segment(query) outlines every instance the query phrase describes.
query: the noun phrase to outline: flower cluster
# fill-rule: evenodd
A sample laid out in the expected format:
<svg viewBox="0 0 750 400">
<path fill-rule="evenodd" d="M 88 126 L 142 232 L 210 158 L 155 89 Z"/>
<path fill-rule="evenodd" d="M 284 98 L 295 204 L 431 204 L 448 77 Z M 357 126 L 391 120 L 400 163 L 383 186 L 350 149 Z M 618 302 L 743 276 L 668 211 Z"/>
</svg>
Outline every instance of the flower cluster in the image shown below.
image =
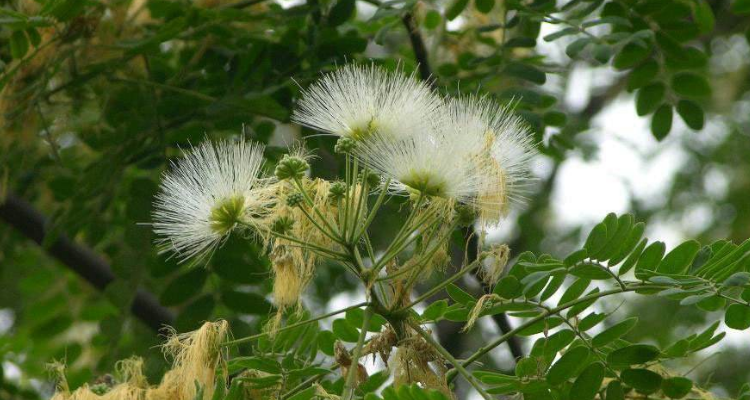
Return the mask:
<svg viewBox="0 0 750 400">
<path fill-rule="evenodd" d="M 263 146 L 238 142 L 205 143 L 192 149 L 166 174 L 156 201 L 153 226 L 164 251 L 171 250 L 182 259 L 207 256 L 234 230 L 245 229 L 258 233 L 268 248 L 274 274 L 274 298 L 279 310 L 299 304 L 300 295 L 313 275 L 319 256 L 352 262 L 348 267 L 369 284 L 383 268 L 404 280 L 402 287 L 407 290 L 421 274 L 447 263 L 447 240 L 455 226 L 469 224 L 478 218 L 484 226 L 499 222 L 512 204 L 521 201 L 530 178 L 529 165 L 535 151 L 528 130 L 510 110 L 483 96 L 444 98 L 414 77 L 376 67 L 347 65 L 322 78 L 305 91 L 293 119 L 299 123 L 340 137 L 335 152 L 346 155 L 346 181 L 332 182 L 308 177 L 308 158 L 303 150 L 293 151 L 277 163 L 273 178 L 262 177 Z M 410 195 L 414 200 L 412 212 L 390 246 L 377 258 L 365 233 L 384 197 L 389 194 Z M 372 268 L 363 265 L 358 247 L 364 243 Z M 411 259 L 398 263 L 395 258 L 413 244 Z M 380 187 L 380 195 L 371 208 L 367 200 L 372 189 Z M 403 302 L 403 293 L 394 293 L 395 303 Z M 453 224 L 440 223 L 450 216 Z M 424 239 L 414 242 L 417 231 Z"/>
<path fill-rule="evenodd" d="M 520 119 L 512 115 L 510 110 L 486 97 L 470 96 L 448 99 L 439 96 L 413 76 L 407 76 L 372 65 L 366 67 L 347 65 L 324 77 L 306 91 L 293 118 L 300 124 L 357 141 L 353 154 L 368 167 L 391 179 L 390 189 L 397 193 L 420 194 L 435 198 L 442 198 L 471 206 L 486 224 L 496 224 L 508 211 L 511 204 L 521 202 L 530 179 L 530 162 L 535 151 L 530 134 Z"/>
</svg>

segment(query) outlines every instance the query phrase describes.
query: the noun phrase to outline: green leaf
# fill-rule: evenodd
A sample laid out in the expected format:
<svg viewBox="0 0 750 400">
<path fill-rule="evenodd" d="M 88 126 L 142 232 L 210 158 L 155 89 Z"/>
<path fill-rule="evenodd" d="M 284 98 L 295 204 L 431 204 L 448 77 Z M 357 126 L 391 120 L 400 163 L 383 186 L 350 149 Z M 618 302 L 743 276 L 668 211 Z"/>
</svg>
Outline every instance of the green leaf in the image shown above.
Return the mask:
<svg viewBox="0 0 750 400">
<path fill-rule="evenodd" d="M 53 0 L 47 2 L 41 11 L 41 14 L 54 16 L 57 20 L 62 22 L 70 20 L 82 13 L 89 1 L 81 0 Z"/>
<path fill-rule="evenodd" d="M 442 19 L 441 15 L 438 11 L 434 10 L 429 10 L 425 15 L 423 23 L 423 27 L 428 30 L 433 30 L 439 26 Z"/>
<path fill-rule="evenodd" d="M 593 50 L 593 55 L 595 60 L 602 64 L 606 64 L 612 56 L 613 52 L 612 47 L 606 44 L 597 44 Z"/>
<path fill-rule="evenodd" d="M 570 274 L 577 277 L 582 278 L 593 280 L 607 280 L 613 277 L 605 270 L 605 267 L 602 267 L 596 264 L 585 263 L 577 265 L 570 269 Z"/>
<path fill-rule="evenodd" d="M 570 391 L 571 395 L 578 400 L 593 400 L 602 385 L 605 373 L 604 365 L 599 362 L 595 362 L 586 367 L 574 382 Z"/>
<path fill-rule="evenodd" d="M 232 358 L 228 361 L 227 366 L 229 373 L 233 374 L 245 369 L 250 369 L 265 372 L 271 374 L 277 374 L 282 372 L 282 367 L 275 359 L 252 356 L 248 357 L 236 357 Z"/>
<path fill-rule="evenodd" d="M 313 398 L 315 396 L 316 392 L 316 388 L 317 387 L 313 386 L 303 390 L 288 398 L 288 400 L 309 400 Z"/>
<path fill-rule="evenodd" d="M 590 279 L 579 278 L 564 292 L 559 302 L 558 301 L 558 306 L 566 304 L 579 298 L 585 291 L 590 283 Z"/>
<path fill-rule="evenodd" d="M 355 0 L 338 0 L 329 12 L 327 21 L 329 26 L 335 27 L 342 24 L 351 18 L 354 14 L 356 9 L 355 5 Z"/>
<path fill-rule="evenodd" d="M 638 115 L 641 116 L 647 115 L 655 111 L 662 102 L 665 94 L 665 86 L 661 83 L 653 83 L 638 90 L 636 97 L 636 110 Z"/>
<path fill-rule="evenodd" d="M 447 309 L 448 305 L 447 300 L 441 299 L 430 304 L 424 311 L 421 316 L 425 320 L 436 320 L 442 317 Z"/>
<path fill-rule="evenodd" d="M 730 10 L 734 13 L 739 15 L 750 14 L 750 0 L 734 0 L 734 1 L 731 5 Z"/>
<path fill-rule="evenodd" d="M 475 6 L 478 11 L 484 14 L 488 14 L 493 9 L 495 2 L 495 0 L 475 0 Z"/>
<path fill-rule="evenodd" d="M 711 88 L 705 77 L 689 72 L 680 72 L 682 73 L 675 74 L 672 79 L 672 87 L 675 93 L 682 96 L 687 97 L 701 98 L 710 96 L 711 92 Z"/>
<path fill-rule="evenodd" d="M 38 29 L 32 28 L 30 28 L 25 30 L 25 32 L 32 46 L 36 47 L 37 45 L 38 47 L 41 42 L 41 36 L 37 30 Z"/>
<path fill-rule="evenodd" d="M 636 266 L 636 272 L 649 270 L 650 271 L 657 270 L 665 251 L 665 243 L 657 241 L 648 246 L 639 257 Z"/>
<path fill-rule="evenodd" d="M 10 48 L 11 56 L 15 59 L 19 59 L 23 57 L 28 51 L 29 45 L 27 38 L 23 31 L 18 30 L 13 32 L 10 36 Z"/>
<path fill-rule="evenodd" d="M 451 4 L 446 11 L 445 15 L 447 20 L 452 21 L 461 14 L 468 4 L 468 0 L 454 0 Z"/>
<path fill-rule="evenodd" d="M 344 342 L 348 342 L 353 343 L 357 342 L 359 337 L 359 333 L 358 329 L 350 325 L 346 319 L 335 319 L 332 325 L 332 330 L 335 336 Z"/>
<path fill-rule="evenodd" d="M 472 302 L 476 301 L 476 299 L 468 293 L 454 284 L 451 284 L 446 287 L 446 290 L 451 299 L 452 299 L 457 303 L 461 304 L 466 305 Z"/>
<path fill-rule="evenodd" d="M 359 328 L 363 327 L 364 321 L 364 310 L 361 308 L 355 308 L 357 309 L 348 310 L 345 315 L 346 320 L 348 321 L 350 325 Z M 367 329 L 370 332 L 379 332 L 382 330 L 382 326 L 388 322 L 381 315 L 374 313 L 371 317 Z"/>
<path fill-rule="evenodd" d="M 512 62 L 507 65 L 503 71 L 506 74 L 540 85 L 544 84 L 546 81 L 546 74 L 534 66 L 516 62 Z"/>
<path fill-rule="evenodd" d="M 323 353 L 329 356 L 334 356 L 334 347 L 336 336 L 332 332 L 327 330 L 323 330 L 318 333 L 317 338 L 318 346 Z"/>
<path fill-rule="evenodd" d="M 671 398 L 677 399 L 682 398 L 688 395 L 692 389 L 693 383 L 690 379 L 682 377 L 673 377 L 662 380 L 661 389 L 664 394 Z"/>
<path fill-rule="evenodd" d="M 578 33 L 580 31 L 576 28 L 572 27 L 569 27 L 562 29 L 552 33 L 544 36 L 543 39 L 544 41 L 549 42 L 556 40 L 565 36 L 566 36 Z"/>
<path fill-rule="evenodd" d="M 586 240 L 584 247 L 588 254 L 595 254 L 605 245 L 607 241 L 607 237 L 608 233 L 606 224 L 603 222 L 596 225 L 592 230 Z"/>
<path fill-rule="evenodd" d="M 606 400 L 624 400 L 624 391 L 620 382 L 616 380 L 612 380 L 608 385 L 606 391 Z"/>
<path fill-rule="evenodd" d="M 690 240 L 679 245 L 666 255 L 657 268 L 657 272 L 667 274 L 685 274 L 692 263 L 695 257 L 701 248 L 701 244 L 694 240 Z"/>
<path fill-rule="evenodd" d="M 669 133 L 672 127 L 673 112 L 671 106 L 667 104 L 663 104 L 657 109 L 652 118 L 651 127 L 652 135 L 659 141 L 665 138 Z"/>
<path fill-rule="evenodd" d="M 591 44 L 591 39 L 587 37 L 583 37 L 578 39 L 571 43 L 566 47 L 566 54 L 571 58 L 576 58 L 577 55 L 587 47 L 590 42 Z"/>
<path fill-rule="evenodd" d="M 725 322 L 728 327 L 734 329 L 738 330 L 742 330 L 750 328 L 750 306 L 743 304 L 731 304 L 727 309 L 725 316 Z"/>
<path fill-rule="evenodd" d="M 522 296 L 522 286 L 519 281 L 515 276 L 511 275 L 507 275 L 499 280 L 494 289 L 493 292 L 494 293 L 505 299 L 513 299 Z"/>
<path fill-rule="evenodd" d="M 637 390 L 639 392 L 646 394 L 650 394 L 656 392 L 661 387 L 662 377 L 657 373 L 647 369 L 627 369 L 621 373 L 620 377 L 623 382 Z"/>
<path fill-rule="evenodd" d="M 742 287 L 746 285 L 750 282 L 750 272 L 741 271 L 733 274 L 722 283 L 723 286 L 728 287 Z"/>
<path fill-rule="evenodd" d="M 583 346 L 579 346 L 569 350 L 564 354 L 550 368 L 546 375 L 546 380 L 550 385 L 555 386 L 560 385 L 576 375 L 589 356 L 589 350 Z"/>
<path fill-rule="evenodd" d="M 620 366 L 626 366 L 638 364 L 642 364 L 657 359 L 660 354 L 660 350 L 654 346 L 643 344 L 634 344 L 614 351 L 607 356 L 608 363 Z"/>
<path fill-rule="evenodd" d="M 614 229 L 610 230 L 608 227 L 608 242 L 595 254 L 591 254 L 592 258 L 601 261 L 607 260 L 619 253 L 619 252 L 629 241 L 634 220 L 633 216 L 629 214 L 624 214 L 611 223 Z"/>
<path fill-rule="evenodd" d="M 631 91 L 644 86 L 655 79 L 659 71 L 659 67 L 656 61 L 650 60 L 633 69 L 630 74 L 627 81 L 627 89 Z"/>
<path fill-rule="evenodd" d="M 544 354 L 554 355 L 559 352 L 568 345 L 574 340 L 576 336 L 574 332 L 570 330 L 561 330 L 549 336 L 545 342 L 544 347 Z"/>
<path fill-rule="evenodd" d="M 643 233 L 645 229 L 645 224 L 641 222 L 634 224 L 627 239 L 617 255 L 610 258 L 608 265 L 610 266 L 614 266 L 618 264 L 624 259 L 629 256 L 633 256 L 638 257 L 645 246 L 645 242 L 640 242 Z M 627 271 L 623 271 L 624 264 L 620 271 L 621 275 Z"/>
<path fill-rule="evenodd" d="M 618 69 L 629 69 L 639 64 L 647 58 L 651 53 L 651 48 L 647 46 L 644 46 L 635 42 L 631 42 L 626 44 L 615 57 L 613 63 L 614 67 Z"/>
<path fill-rule="evenodd" d="M 691 3 L 693 7 L 692 10 L 693 17 L 701 34 L 706 34 L 712 32 L 715 24 L 715 17 L 712 9 L 707 0 L 695 0 Z"/>
<path fill-rule="evenodd" d="M 687 126 L 694 130 L 700 130 L 704 127 L 705 119 L 703 109 L 695 102 L 688 100 L 680 100 L 677 105 L 677 111 Z"/>
<path fill-rule="evenodd" d="M 607 314 L 592 312 L 581 320 L 578 325 L 578 329 L 581 331 L 586 331 L 592 328 L 597 325 L 605 319 L 607 318 Z"/>
<path fill-rule="evenodd" d="M 373 392 L 377 390 L 388 380 L 390 376 L 387 370 L 385 371 L 381 371 L 369 376 L 367 380 L 363 383 L 359 385 L 357 389 L 362 391 L 364 393 Z"/>
<path fill-rule="evenodd" d="M 602 347 L 620 338 L 634 328 L 637 323 L 638 319 L 634 317 L 620 322 L 605 330 L 593 337 L 591 341 L 592 346 Z"/>
<path fill-rule="evenodd" d="M 552 126 L 561 127 L 565 125 L 567 121 L 567 117 L 565 113 L 558 111 L 549 111 L 543 114 L 543 118 L 545 125 Z"/>
</svg>

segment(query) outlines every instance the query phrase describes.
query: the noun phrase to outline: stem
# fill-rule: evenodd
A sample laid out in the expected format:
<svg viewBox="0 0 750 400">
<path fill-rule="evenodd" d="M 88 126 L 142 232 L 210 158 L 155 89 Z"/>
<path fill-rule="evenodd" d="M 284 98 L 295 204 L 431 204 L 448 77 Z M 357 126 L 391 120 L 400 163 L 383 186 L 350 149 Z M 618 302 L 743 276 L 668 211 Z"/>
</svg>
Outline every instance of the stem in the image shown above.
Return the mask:
<svg viewBox="0 0 750 400">
<path fill-rule="evenodd" d="M 377 272 L 391 260 L 394 258 L 410 244 L 419 238 L 418 236 L 409 237 L 410 235 L 420 228 L 423 225 L 430 221 L 430 219 L 434 216 L 435 212 L 429 212 L 410 229 L 406 229 L 407 224 L 410 225 L 412 220 L 413 214 L 408 217 L 407 221 L 381 257 L 373 266 L 373 270 Z M 411 212 L 415 213 L 416 211 Z"/>
<path fill-rule="evenodd" d="M 309 207 L 312 209 L 321 220 L 328 230 L 323 229 L 309 214 L 302 206 L 300 208 L 315 226 L 330 238 L 336 242 L 342 244 L 344 244 L 341 238 L 335 237 L 337 236 L 337 232 L 329 223 L 327 219 L 323 216 L 318 208 L 314 206 L 314 203 L 305 189 L 300 179 L 296 175 L 293 179 L 295 183 Z"/>
<path fill-rule="evenodd" d="M 358 340 L 351 357 L 351 364 L 348 371 L 341 400 L 351 400 L 354 395 L 354 386 L 359 366 L 358 362 L 364 343 L 370 319 L 373 313 L 372 307 L 368 307 L 364 310 L 363 323 Z"/>
<path fill-rule="evenodd" d="M 610 295 L 633 291 L 645 288 L 669 288 L 669 286 L 660 285 L 636 284 L 635 285 L 623 288 L 613 289 L 588 295 L 550 309 L 531 319 L 504 334 L 489 344 L 479 349 L 471 356 L 463 362 L 462 367 L 468 366 L 490 351 L 508 340 L 519 332 L 536 323 L 554 314 L 558 313 L 576 305 L 590 300 L 605 297 Z M 447 377 L 449 383 L 456 375 L 456 370 L 450 370 Z"/>
<path fill-rule="evenodd" d="M 351 157 L 348 152 L 346 155 L 345 179 L 346 191 L 345 190 L 344 214 L 341 232 L 345 237 L 348 228 L 349 210 L 349 204 L 350 192 L 352 189 L 350 167 L 351 161 Z"/>
<path fill-rule="evenodd" d="M 360 217 L 360 213 L 363 206 L 363 203 L 366 204 L 368 196 L 368 189 L 367 179 L 368 169 L 364 168 L 363 170 L 361 187 L 359 195 L 357 198 L 357 202 L 351 231 L 351 235 L 344 235 L 344 239 L 349 236 L 349 243 L 355 244 L 355 237 L 358 230 L 357 222 L 359 221 Z"/>
<path fill-rule="evenodd" d="M 343 313 L 347 312 L 347 311 L 369 305 L 369 302 L 362 302 L 357 304 L 316 317 L 305 321 L 298 322 L 276 330 L 274 333 L 278 333 L 298 327 Z M 242 338 L 229 341 L 223 343 L 222 346 L 229 346 L 236 345 L 247 342 L 267 336 L 271 333 L 267 332 L 264 332 L 258 334 Z"/>
<path fill-rule="evenodd" d="M 299 247 L 310 250 L 316 251 L 322 255 L 333 258 L 339 261 L 343 261 L 347 260 L 346 254 L 341 253 L 310 243 L 301 240 L 290 236 L 275 232 L 271 232 L 271 234 L 279 238 L 293 242 L 299 244 Z"/>
<path fill-rule="evenodd" d="M 396 313 L 402 312 L 407 310 L 427 299 L 447 286 L 451 284 L 459 279 L 468 272 L 475 268 L 476 266 L 480 264 L 483 259 L 484 258 L 476 260 L 462 269 L 458 272 L 446 280 L 441 282 L 437 285 L 430 289 L 409 304 L 397 310 Z"/>
<path fill-rule="evenodd" d="M 382 204 L 384 199 L 387 192 L 388 187 L 390 184 L 391 178 L 387 178 L 387 179 L 381 192 L 369 214 L 358 233 L 355 236 L 353 242 L 357 242 L 367 229 L 372 222 L 377 212 Z"/>
<path fill-rule="evenodd" d="M 461 363 L 457 360 L 429 334 L 422 329 L 419 325 L 411 321 L 408 324 L 421 336 L 436 350 L 447 360 L 451 363 L 454 367 L 479 393 L 485 400 L 492 400 L 491 396 L 486 392 L 476 380 L 464 367 Z"/>
</svg>

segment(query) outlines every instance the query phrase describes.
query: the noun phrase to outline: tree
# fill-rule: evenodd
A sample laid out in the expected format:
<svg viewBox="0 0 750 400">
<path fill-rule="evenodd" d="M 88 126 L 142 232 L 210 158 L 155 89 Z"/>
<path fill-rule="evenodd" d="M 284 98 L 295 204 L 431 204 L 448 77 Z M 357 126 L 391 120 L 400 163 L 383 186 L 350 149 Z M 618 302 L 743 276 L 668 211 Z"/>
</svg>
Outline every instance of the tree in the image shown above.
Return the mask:
<svg viewBox="0 0 750 400">
<path fill-rule="evenodd" d="M 154 332 L 165 323 L 182 332 L 197 330 L 207 320 L 225 319 L 237 343 L 223 354 L 235 392 L 244 384 L 277 388 L 286 397 L 320 395 L 313 379 L 327 392 L 341 394 L 345 386 L 353 389 L 359 368 L 330 369 L 332 360 L 344 367 L 360 337 L 371 340 L 382 327 L 399 325 L 387 312 L 362 305 L 329 317 L 332 299 L 343 294 L 365 299 L 359 280 L 336 260 L 319 265 L 304 295 L 303 313 L 286 312 L 279 323 L 270 274 L 273 262 L 263 241 L 232 235 L 198 266 L 158 252 L 150 225 L 162 174 L 193 145 L 233 138 L 265 145 L 266 175 L 280 165 L 295 138 L 317 156 L 310 161 L 310 176 L 332 180 L 353 169 L 335 149 L 337 139 L 289 121 L 306 89 L 324 74 L 354 62 L 415 74 L 443 96 L 481 93 L 506 106 L 525 121 L 547 167 L 528 196 L 528 204 L 502 222 L 515 232 L 506 238 L 511 258 L 500 280 L 482 285 L 474 268 L 504 255 L 489 238 L 475 251 L 478 236 L 467 228 L 450 236 L 452 265 L 416 285 L 412 300 L 425 300 L 402 328 L 434 351 L 432 365 L 443 363 L 460 396 L 475 387 L 493 394 L 521 392 L 528 398 L 574 394 L 575 398 L 616 397 L 622 387 L 674 398 L 703 386 L 718 395 L 742 399 L 747 368 L 730 368 L 749 351 L 737 345 L 707 358 L 725 329 L 712 323 L 724 319 L 728 329 L 747 329 L 747 268 L 744 261 L 747 231 L 747 56 L 750 5 L 744 0 L 538 1 L 364 2 L 159 1 L 21 1 L 3 4 L 1 57 L 2 181 L 2 285 L 4 377 L 0 394 L 25 398 L 50 397 L 53 387 L 44 366 L 52 360 L 64 360 L 68 387 L 103 384 L 118 360 L 140 355 L 147 380 L 156 384 L 171 366 L 153 346 L 165 341 Z M 607 215 L 599 225 L 562 228 L 554 224 L 553 194 L 560 184 L 559 171 L 572 157 L 600 158 L 595 139 L 608 133 L 591 129 L 603 111 L 622 98 L 648 123 L 657 149 L 678 149 L 687 155 L 660 203 L 631 197 L 631 214 Z M 407 217 L 409 200 L 396 198 L 382 203 L 369 231 L 373 253 L 385 251 Z M 658 241 L 639 242 L 643 220 L 653 227 L 680 220 L 689 221 L 683 236 L 696 238 L 669 249 Z M 563 97 L 581 69 L 600 72 L 607 78 L 593 86 L 587 103 L 573 108 Z M 418 389 L 406 385 L 380 393 L 388 375 L 382 371 L 361 384 L 355 393 L 421 399 Z M 614 314 L 617 304 L 605 301 L 620 292 L 638 292 Z M 299 366 L 300 358 L 272 357 L 296 349 L 313 361 Z M 269 321 L 280 324 L 272 338 L 263 332 Z M 475 315 L 481 318 L 471 331 L 460 331 Z M 697 208 L 709 222 L 694 223 Z M 671 315 L 674 327 L 662 324 Z"/>
</svg>

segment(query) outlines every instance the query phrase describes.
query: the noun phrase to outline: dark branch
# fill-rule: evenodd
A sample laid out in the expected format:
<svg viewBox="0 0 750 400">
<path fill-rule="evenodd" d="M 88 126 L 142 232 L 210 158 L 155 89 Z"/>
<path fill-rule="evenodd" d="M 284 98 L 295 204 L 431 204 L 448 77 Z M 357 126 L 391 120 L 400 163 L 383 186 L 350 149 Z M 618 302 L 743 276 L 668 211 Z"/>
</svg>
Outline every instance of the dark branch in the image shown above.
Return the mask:
<svg viewBox="0 0 750 400">
<path fill-rule="evenodd" d="M 116 279 L 112 270 L 105 260 L 88 248 L 74 242 L 64 235 L 59 235 L 55 241 L 45 248 L 49 254 L 86 280 L 99 290 L 103 290 Z M 0 218 L 28 238 L 41 246 L 48 231 L 46 218 L 25 201 L 12 194 L 7 194 L 4 203 L 0 204 Z M 174 320 L 174 314 L 159 303 L 154 295 L 139 287 L 134 297 L 131 307 L 131 312 L 148 326 L 157 331 L 167 325 L 171 325 Z"/>
<path fill-rule="evenodd" d="M 406 12 L 402 17 L 402 21 L 405 27 L 410 40 L 413 51 L 418 64 L 420 76 L 423 80 L 432 86 L 435 87 L 435 82 L 429 62 L 427 50 L 419 29 L 411 12 Z"/>
</svg>

